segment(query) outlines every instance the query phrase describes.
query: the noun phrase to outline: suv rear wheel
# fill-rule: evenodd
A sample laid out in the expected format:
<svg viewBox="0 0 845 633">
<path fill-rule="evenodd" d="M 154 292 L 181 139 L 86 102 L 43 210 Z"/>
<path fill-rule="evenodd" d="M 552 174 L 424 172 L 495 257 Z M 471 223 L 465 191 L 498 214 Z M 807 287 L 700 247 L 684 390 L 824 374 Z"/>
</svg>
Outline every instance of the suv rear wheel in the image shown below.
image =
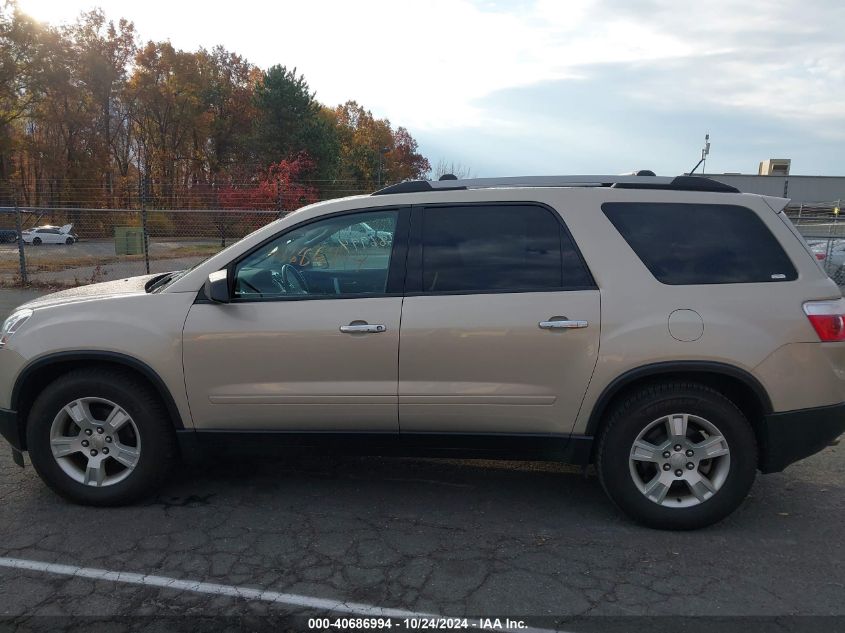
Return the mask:
<svg viewBox="0 0 845 633">
<path fill-rule="evenodd" d="M 651 527 L 667 529 L 695 529 L 717 522 L 737 508 L 750 490 L 756 475 L 757 449 L 752 429 L 742 413 L 732 402 L 716 391 L 700 384 L 671 382 L 651 385 L 632 394 L 612 409 L 598 448 L 597 468 L 603 487 L 617 506 L 637 521 Z"/>
<path fill-rule="evenodd" d="M 49 487 L 62 496 L 77 503 L 92 505 L 118 505 L 131 502 L 153 491 L 162 481 L 176 457 L 175 440 L 168 415 L 156 393 L 146 384 L 127 373 L 94 369 L 73 371 L 57 379 L 43 390 L 33 405 L 27 422 L 27 445 L 33 466 Z"/>
</svg>

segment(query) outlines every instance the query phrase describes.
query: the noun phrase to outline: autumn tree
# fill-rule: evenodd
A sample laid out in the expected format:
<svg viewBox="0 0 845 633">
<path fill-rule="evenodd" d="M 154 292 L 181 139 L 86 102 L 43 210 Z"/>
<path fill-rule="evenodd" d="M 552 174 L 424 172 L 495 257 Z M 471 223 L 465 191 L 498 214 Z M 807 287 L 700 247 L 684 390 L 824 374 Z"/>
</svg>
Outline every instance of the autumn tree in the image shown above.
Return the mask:
<svg viewBox="0 0 845 633">
<path fill-rule="evenodd" d="M 71 39 L 64 37 L 62 32 L 51 29 L 41 34 L 44 63 L 41 75 L 43 93 L 30 112 L 26 123 L 23 144 L 27 151 L 19 162 L 19 168 L 26 176 L 24 185 L 29 203 L 53 206 L 90 202 L 89 183 L 96 178 L 97 145 L 98 141 L 95 120 L 93 116 L 93 96 L 82 79 L 83 72 L 79 52 Z"/>
<path fill-rule="evenodd" d="M 34 103 L 41 93 L 39 81 L 39 74 L 43 68 L 43 59 L 41 41 L 41 30 L 36 22 L 21 12 L 14 0 L 4 0 L 0 6 L 0 125 L 6 126 L 24 116 L 28 107 Z"/>
<path fill-rule="evenodd" d="M 177 188 L 196 179 L 197 172 L 201 170 L 201 157 L 203 141 L 208 134 L 210 121 L 203 97 L 199 58 L 193 53 L 177 50 L 168 42 L 161 43 L 149 42 L 137 53 L 134 71 L 128 83 L 127 96 L 133 103 L 133 120 L 137 127 L 139 163 L 148 181 L 149 195 L 157 202 L 172 205 L 177 201 Z"/>
<path fill-rule="evenodd" d="M 251 209 L 274 210 L 280 213 L 294 210 L 306 204 L 314 203 L 320 198 L 317 188 L 304 182 L 306 175 L 315 169 L 314 163 L 305 153 L 272 164 L 261 173 L 253 183 L 237 183 L 220 188 L 218 195 L 221 207 L 225 209 Z"/>
<path fill-rule="evenodd" d="M 125 19 L 110 21 L 100 9 L 81 14 L 75 22 L 59 27 L 39 24 L 21 12 L 13 0 L 0 0 L 0 205 L 17 199 L 29 206 L 72 207 L 94 206 L 135 208 L 142 199 L 148 206 L 214 209 L 236 202 L 236 197 L 263 208 L 274 195 L 284 210 L 303 200 L 367 192 L 384 183 L 424 176 L 431 168 L 408 130 L 377 117 L 353 100 L 334 109 L 321 105 L 302 73 L 279 64 L 262 71 L 237 54 L 221 46 L 193 51 L 178 50 L 170 42 L 139 42 L 133 23 Z"/>
<path fill-rule="evenodd" d="M 304 182 L 308 174 L 313 172 L 315 168 L 314 162 L 303 153 L 291 158 L 272 164 L 257 177 L 254 182 L 232 184 L 221 187 L 217 193 L 220 209 L 215 215 L 214 222 L 220 237 L 221 246 L 225 246 L 227 236 L 232 233 L 234 228 L 246 220 L 241 214 L 232 214 L 231 210 L 273 210 L 280 216 L 287 212 L 319 200 L 319 193 L 317 188 Z M 246 233 L 243 226 L 240 234 Z"/>
<path fill-rule="evenodd" d="M 19 149 L 25 119 L 43 93 L 41 73 L 45 64 L 42 41 L 42 31 L 36 22 L 21 12 L 13 0 L 4 0 L 0 5 L 0 204 L 11 204 L 14 198 L 11 182 L 14 167 L 12 161 L 13 153 Z"/>
<path fill-rule="evenodd" d="M 394 131 L 388 119 L 376 119 L 371 112 L 353 100 L 333 109 L 340 142 L 340 152 L 341 178 L 355 182 L 362 191 L 371 191 L 381 184 L 425 177 L 431 168 L 427 159 L 419 153 L 417 143 L 404 127 Z"/>
<path fill-rule="evenodd" d="M 404 127 L 398 127 L 393 134 L 393 141 L 391 149 L 387 156 L 387 161 L 391 180 L 397 182 L 412 179 L 421 179 L 426 177 L 431 170 L 430 162 L 419 152 L 418 143 Z"/>
<path fill-rule="evenodd" d="M 122 188 L 127 187 L 128 163 L 126 152 L 130 142 L 126 137 L 131 131 L 127 124 L 128 113 L 120 106 L 126 87 L 128 65 L 137 51 L 134 25 L 123 18 L 116 23 L 107 20 L 102 10 L 97 9 L 81 15 L 77 22 L 65 30 L 65 39 L 72 42 L 75 57 L 79 65 L 79 82 L 86 95 L 86 101 L 91 122 L 91 148 L 92 160 L 97 166 L 97 175 L 101 180 L 106 205 L 114 206 L 118 185 L 115 178 L 115 166 L 120 177 Z"/>
<path fill-rule="evenodd" d="M 202 49 L 197 53 L 200 72 L 202 96 L 209 119 L 208 140 L 205 152 L 205 160 L 210 180 L 215 183 L 224 174 L 239 174 L 238 168 L 247 161 L 252 127 L 257 114 L 253 98 L 254 89 L 262 73 L 240 56 L 227 50 L 220 45 L 209 51 Z"/>
</svg>

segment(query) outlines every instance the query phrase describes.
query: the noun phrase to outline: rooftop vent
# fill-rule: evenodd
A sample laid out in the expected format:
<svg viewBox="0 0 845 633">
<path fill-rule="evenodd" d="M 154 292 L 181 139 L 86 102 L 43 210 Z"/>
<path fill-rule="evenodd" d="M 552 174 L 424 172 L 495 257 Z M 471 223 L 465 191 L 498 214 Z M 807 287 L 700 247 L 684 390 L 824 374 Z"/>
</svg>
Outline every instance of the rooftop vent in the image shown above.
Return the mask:
<svg viewBox="0 0 845 633">
<path fill-rule="evenodd" d="M 788 176 L 790 171 L 791 159 L 768 159 L 760 162 L 758 171 L 758 175 L 767 176 Z"/>
</svg>

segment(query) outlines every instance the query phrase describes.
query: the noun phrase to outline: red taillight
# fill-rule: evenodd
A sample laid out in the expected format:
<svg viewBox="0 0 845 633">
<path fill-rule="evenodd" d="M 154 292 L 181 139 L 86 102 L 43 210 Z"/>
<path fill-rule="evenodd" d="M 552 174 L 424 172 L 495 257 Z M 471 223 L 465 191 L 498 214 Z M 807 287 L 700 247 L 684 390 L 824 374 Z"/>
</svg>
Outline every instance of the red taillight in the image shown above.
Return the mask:
<svg viewBox="0 0 845 633">
<path fill-rule="evenodd" d="M 826 255 L 823 253 L 816 253 L 815 256 L 817 260 L 824 260 L 826 259 Z"/>
<path fill-rule="evenodd" d="M 824 301 L 811 301 L 803 304 L 804 311 L 822 342 L 828 342 L 845 341 L 845 299 Z"/>
</svg>

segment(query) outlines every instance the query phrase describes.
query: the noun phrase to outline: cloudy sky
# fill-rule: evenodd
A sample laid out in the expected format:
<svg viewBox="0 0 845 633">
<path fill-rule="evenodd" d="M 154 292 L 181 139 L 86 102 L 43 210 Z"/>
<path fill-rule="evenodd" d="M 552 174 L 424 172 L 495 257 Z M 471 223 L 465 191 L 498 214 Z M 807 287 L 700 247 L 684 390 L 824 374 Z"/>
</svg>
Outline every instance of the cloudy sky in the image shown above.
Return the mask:
<svg viewBox="0 0 845 633">
<path fill-rule="evenodd" d="M 762 158 L 791 158 L 796 174 L 844 175 L 845 167 L 845 1 L 841 0 L 514 0 L 510 1 L 430 0 L 309 0 L 305 1 L 217 0 L 18 0 L 21 7 L 36 18 L 56 24 L 72 20 L 81 11 L 100 5 L 110 17 L 132 19 L 143 39 L 167 39 L 186 50 L 222 44 L 263 68 L 278 63 L 299 68 L 321 101 L 331 106 L 351 98 L 411 131 L 434 164 L 441 158 L 468 166 L 476 176 L 578 173 L 618 173 L 646 167 L 669 176 L 689 170 L 698 160 L 705 132 L 710 132 L 712 145 L 706 171 L 754 173 Z"/>
</svg>

